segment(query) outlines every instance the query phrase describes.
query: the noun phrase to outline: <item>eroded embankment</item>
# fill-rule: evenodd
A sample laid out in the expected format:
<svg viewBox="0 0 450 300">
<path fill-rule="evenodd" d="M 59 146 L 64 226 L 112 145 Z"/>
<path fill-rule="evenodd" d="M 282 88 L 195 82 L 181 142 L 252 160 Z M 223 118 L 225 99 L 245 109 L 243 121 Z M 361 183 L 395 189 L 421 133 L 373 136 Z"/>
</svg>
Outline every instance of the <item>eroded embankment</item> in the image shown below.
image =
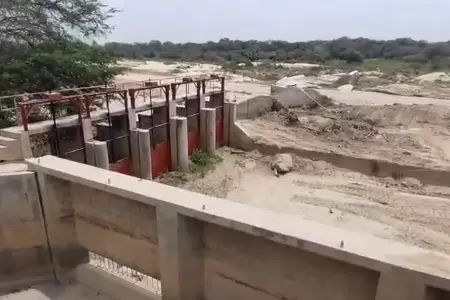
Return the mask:
<svg viewBox="0 0 450 300">
<path fill-rule="evenodd" d="M 237 120 L 235 130 L 241 137 L 235 139 L 234 147 L 257 150 L 264 154 L 271 155 L 278 153 L 290 153 L 310 159 L 326 161 L 336 166 L 369 175 L 398 178 L 410 177 L 415 178 L 426 184 L 449 186 L 450 164 L 450 135 L 447 128 L 450 112 L 449 108 L 428 105 L 353 106 L 328 102 L 319 104 L 262 113 L 257 118 Z"/>
</svg>

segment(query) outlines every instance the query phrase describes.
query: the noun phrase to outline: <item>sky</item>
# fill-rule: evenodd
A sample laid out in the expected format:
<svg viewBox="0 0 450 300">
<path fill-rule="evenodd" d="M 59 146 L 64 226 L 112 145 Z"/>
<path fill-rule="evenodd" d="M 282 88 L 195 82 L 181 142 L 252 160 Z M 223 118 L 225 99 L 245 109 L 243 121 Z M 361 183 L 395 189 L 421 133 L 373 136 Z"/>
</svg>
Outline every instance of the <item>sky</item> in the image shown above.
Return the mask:
<svg viewBox="0 0 450 300">
<path fill-rule="evenodd" d="M 450 0 L 302 0 L 133 0 L 102 0 L 106 4 L 122 10 L 110 22 L 116 29 L 102 41 L 133 42 L 148 42 L 152 40 L 179 42 L 197 42 L 216 41 L 221 38 L 238 39 L 304 41 L 320 39 L 326 40 L 344 36 L 353 37 L 364 37 L 376 39 L 390 39 L 404 37 L 433 41 L 450 41 Z"/>
</svg>

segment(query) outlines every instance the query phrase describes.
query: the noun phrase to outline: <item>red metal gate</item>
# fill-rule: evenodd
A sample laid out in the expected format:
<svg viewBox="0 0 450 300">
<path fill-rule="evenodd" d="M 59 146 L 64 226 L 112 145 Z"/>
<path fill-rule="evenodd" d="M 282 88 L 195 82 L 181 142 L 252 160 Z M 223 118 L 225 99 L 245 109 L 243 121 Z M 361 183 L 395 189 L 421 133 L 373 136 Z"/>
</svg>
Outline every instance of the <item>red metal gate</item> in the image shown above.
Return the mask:
<svg viewBox="0 0 450 300">
<path fill-rule="evenodd" d="M 201 149 L 200 124 L 200 96 L 201 80 L 193 80 L 190 78 L 183 78 L 183 82 L 171 83 L 172 99 L 180 102 L 177 105 L 177 115 L 182 116 L 187 118 L 188 132 L 188 152 L 191 156 L 197 149 Z M 180 87 L 185 90 L 180 92 L 182 95 L 184 91 L 184 95 L 181 99 L 177 99 L 177 92 Z"/>
<path fill-rule="evenodd" d="M 208 108 L 216 108 L 216 139 L 217 147 L 224 146 L 224 111 L 225 89 L 225 78 L 213 75 L 208 79 L 202 79 L 202 90 L 206 97 L 209 97 L 209 101 L 205 101 L 205 106 Z"/>
<path fill-rule="evenodd" d="M 170 94 L 170 85 L 153 85 L 150 86 L 129 90 L 132 108 L 135 108 L 136 98 L 140 96 L 144 98 L 144 102 L 148 98 L 150 102 L 148 109 L 139 113 L 139 128 L 145 129 L 149 129 L 150 133 L 151 153 L 151 159 L 152 165 L 151 167 L 153 179 L 171 170 L 171 155 L 170 132 L 170 113 L 169 108 Z M 156 95 L 160 95 L 163 97 L 153 97 Z"/>
<path fill-rule="evenodd" d="M 50 154 L 63 158 L 83 163 L 86 163 L 87 159 L 82 123 L 83 113 L 86 109 L 80 96 L 63 96 L 59 93 L 44 93 L 40 95 L 41 99 L 35 99 L 20 103 L 21 119 L 24 131 L 29 131 L 31 125 L 36 133 L 48 131 L 48 127 L 51 126 L 51 130 L 46 134 L 42 135 L 43 143 L 40 145 L 48 145 Z M 40 122 L 43 114 L 45 115 L 50 112 L 51 120 L 45 121 L 49 123 Z M 39 121 L 39 125 L 29 124 L 34 121 Z M 65 117 L 60 117 L 61 113 Z"/>
<path fill-rule="evenodd" d="M 131 141 L 128 110 L 128 95 L 126 90 L 120 90 L 113 88 L 105 88 L 104 92 L 99 92 L 84 94 L 86 106 L 90 106 L 94 105 L 99 106 L 103 109 L 107 109 L 105 118 L 99 121 L 93 122 L 94 132 L 94 139 L 100 141 L 106 141 L 109 160 L 109 169 L 113 171 L 128 175 L 132 175 L 132 164 Z M 90 119 L 91 112 L 87 110 L 87 115 Z"/>
</svg>

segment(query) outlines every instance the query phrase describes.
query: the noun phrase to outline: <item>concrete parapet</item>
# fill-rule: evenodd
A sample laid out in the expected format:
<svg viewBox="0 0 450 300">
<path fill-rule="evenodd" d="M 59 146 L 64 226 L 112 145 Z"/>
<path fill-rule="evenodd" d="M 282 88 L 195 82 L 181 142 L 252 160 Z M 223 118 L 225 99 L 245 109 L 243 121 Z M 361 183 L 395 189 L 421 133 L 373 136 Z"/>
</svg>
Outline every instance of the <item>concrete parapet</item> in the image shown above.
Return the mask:
<svg viewBox="0 0 450 300">
<path fill-rule="evenodd" d="M 393 299 L 398 300 L 427 300 L 430 298 L 426 298 L 426 286 L 420 282 L 421 281 L 416 279 L 412 273 L 406 270 L 396 268 L 392 268 L 394 269 L 385 272 L 380 275 L 377 288 L 376 296 L 375 300 L 389 300 Z"/>
<path fill-rule="evenodd" d="M 31 146 L 29 139 L 29 132 L 22 132 L 12 133 L 5 130 L 0 130 L 0 160 L 11 161 L 17 160 L 21 160 L 33 157 Z"/>
<path fill-rule="evenodd" d="M 202 232 L 204 228 L 201 221 L 181 215 L 174 211 L 170 206 L 160 205 L 157 210 L 158 232 L 159 258 L 159 263 L 162 285 L 162 289 L 163 299 L 179 299 L 194 300 L 203 298 L 204 290 L 204 278 L 203 273 L 204 265 Z"/>
<path fill-rule="evenodd" d="M 158 244 L 156 214 L 156 208 L 120 196 L 88 187 L 71 183 L 70 187 L 77 191 L 77 196 L 73 198 L 74 202 L 73 208 L 75 213 L 75 220 L 78 243 L 85 248 L 99 255 L 110 259 L 118 263 L 129 267 L 155 278 L 159 278 L 158 253 Z M 107 175 L 103 180 L 107 186 L 110 179 Z M 140 180 L 149 184 L 150 181 Z"/>
<path fill-rule="evenodd" d="M 24 287 L 28 284 L 33 284 L 53 277 L 53 268 L 45 230 L 44 221 L 35 174 L 33 172 L 23 171 L 12 173 L 4 173 L 0 174 L 0 294 L 4 292 L 8 292 L 14 289 L 20 289 Z"/>
<path fill-rule="evenodd" d="M 28 160 L 29 167 L 38 173 L 39 183 L 46 192 L 43 198 L 45 207 L 54 207 L 53 211 L 46 209 L 49 216 L 49 236 L 58 258 L 72 246 L 82 245 L 86 248 L 153 277 L 162 278 L 162 299 L 286 299 L 407 300 L 447 299 L 450 295 L 450 256 L 443 254 L 370 236 L 364 235 L 274 212 L 199 194 L 97 168 L 50 156 Z M 67 219 L 61 213 L 63 207 L 70 217 L 75 212 L 75 218 Z M 77 256 L 69 255 L 67 262 L 78 262 Z M 77 236 L 73 236 L 73 223 L 75 223 Z M 53 206 L 45 205 L 51 198 Z"/>
<path fill-rule="evenodd" d="M 77 191 L 72 189 L 70 182 L 51 176 L 39 172 L 37 176 L 39 189 L 41 194 L 43 210 L 44 211 L 48 240 L 51 250 L 56 278 L 61 282 L 67 282 L 70 278 L 72 270 L 80 264 L 88 262 L 88 253 L 86 249 L 81 246 L 78 240 L 75 225 L 75 217 L 73 207 L 73 202 L 76 198 Z"/>
<path fill-rule="evenodd" d="M 28 132 L 21 132 L 20 135 L 19 140 L 21 152 L 23 159 L 25 159 L 33 157 L 32 150 L 30 142 L 30 137 Z"/>
</svg>

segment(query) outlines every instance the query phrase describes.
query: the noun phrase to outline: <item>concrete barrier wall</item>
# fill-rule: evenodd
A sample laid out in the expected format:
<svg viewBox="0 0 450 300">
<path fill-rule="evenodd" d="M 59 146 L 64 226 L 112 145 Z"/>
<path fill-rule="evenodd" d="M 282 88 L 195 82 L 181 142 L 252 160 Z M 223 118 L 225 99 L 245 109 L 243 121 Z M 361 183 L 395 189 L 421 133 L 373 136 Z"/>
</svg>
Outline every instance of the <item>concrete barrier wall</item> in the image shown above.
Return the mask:
<svg viewBox="0 0 450 300">
<path fill-rule="evenodd" d="M 321 103 L 324 97 L 313 88 L 304 88 L 300 89 L 295 87 L 283 87 L 271 86 L 271 96 L 275 99 L 276 103 L 277 109 L 286 108 L 286 109 L 304 106 L 316 105 L 317 103 Z"/>
<path fill-rule="evenodd" d="M 257 96 L 252 98 L 251 98 L 237 104 L 237 113 L 236 115 L 237 119 L 251 119 L 256 118 L 263 115 L 264 113 L 272 111 L 274 107 L 275 101 L 274 97 L 268 96 Z"/>
<path fill-rule="evenodd" d="M 287 246 L 281 245 L 261 237 L 250 236 L 241 232 L 219 226 L 208 224 L 205 228 L 205 246 L 207 250 L 205 259 L 206 299 L 250 299 L 326 299 L 367 300 L 375 298 L 378 281 L 380 273 L 375 271 Z"/>
<path fill-rule="evenodd" d="M 24 285 L 30 284 L 52 277 L 53 273 L 44 226 L 43 218 L 35 176 L 34 172 L 22 172 L 0 174 L 0 293 L 12 289 L 19 288 Z"/>
<path fill-rule="evenodd" d="M 450 256 L 351 232 L 303 220 L 298 218 L 194 193 L 53 157 L 47 156 L 38 160 L 28 159 L 29 166 L 38 173 L 39 185 L 47 189 L 78 191 L 62 195 L 43 193 L 43 207 L 51 207 L 58 197 L 65 197 L 65 201 L 73 202 L 76 236 L 67 246 L 80 245 L 151 275 L 158 275 L 162 282 L 162 299 L 321 299 L 436 300 L 450 298 Z M 52 247 L 58 226 L 50 226 L 49 237 Z M 61 242 L 57 248 L 64 253 Z"/>
<path fill-rule="evenodd" d="M 156 278 L 159 278 L 157 258 L 156 208 L 151 206 L 91 188 L 73 183 L 66 182 L 78 191 L 73 202 L 77 237 L 80 245 L 100 255 L 110 258 L 115 261 Z"/>
</svg>

